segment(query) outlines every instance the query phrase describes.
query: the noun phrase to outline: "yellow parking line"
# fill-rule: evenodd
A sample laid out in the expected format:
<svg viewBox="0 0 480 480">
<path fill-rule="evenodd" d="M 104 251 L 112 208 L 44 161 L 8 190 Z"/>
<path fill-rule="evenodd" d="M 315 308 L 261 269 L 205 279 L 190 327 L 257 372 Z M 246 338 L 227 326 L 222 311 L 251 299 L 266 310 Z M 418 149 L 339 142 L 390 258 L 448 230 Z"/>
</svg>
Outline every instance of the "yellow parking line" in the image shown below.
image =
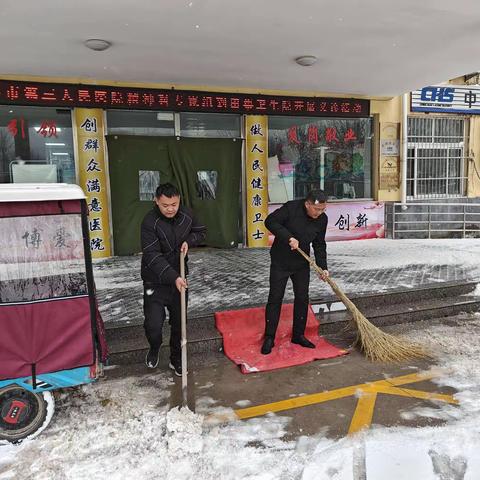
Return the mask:
<svg viewBox="0 0 480 480">
<path fill-rule="evenodd" d="M 355 433 L 363 429 L 368 427 L 371 423 L 374 411 L 377 393 L 367 392 L 362 392 L 358 400 L 356 408 L 350 424 L 349 431 L 348 433 L 351 434 Z"/>
<path fill-rule="evenodd" d="M 297 397 L 286 400 L 241 409 L 235 410 L 236 415 L 241 419 L 245 419 L 263 415 L 270 412 L 278 412 L 320 403 L 353 395 L 359 387 L 357 386 L 352 386 L 334 390 L 318 393 Z"/>
<path fill-rule="evenodd" d="M 235 415 L 240 419 L 246 419 L 264 415 L 270 412 L 274 413 L 321 403 L 346 397 L 353 395 L 357 392 L 363 392 L 364 395 L 368 394 L 375 394 L 373 398 L 368 396 L 356 406 L 359 408 L 358 421 L 355 419 L 355 425 L 360 425 L 367 418 L 363 412 L 368 412 L 368 409 L 375 404 L 376 393 L 381 393 L 432 400 L 439 400 L 454 404 L 459 404 L 451 395 L 446 395 L 402 388 L 396 388 L 396 386 L 415 383 L 431 379 L 437 377 L 439 372 L 430 371 L 414 373 L 397 377 L 389 378 L 366 383 L 308 395 L 246 408 L 234 410 Z"/>
<path fill-rule="evenodd" d="M 370 384 L 377 385 L 397 386 L 401 385 L 415 383 L 431 379 L 439 376 L 439 371 L 425 371 L 396 377 L 388 378 L 381 380 L 373 382 Z"/>
<path fill-rule="evenodd" d="M 436 400 L 446 402 L 452 404 L 459 404 L 459 401 L 451 395 L 432 392 L 421 391 L 412 389 L 400 388 L 393 387 L 391 388 L 380 388 L 378 389 L 378 393 L 388 394 L 400 396 L 411 397 L 427 400 Z"/>
</svg>

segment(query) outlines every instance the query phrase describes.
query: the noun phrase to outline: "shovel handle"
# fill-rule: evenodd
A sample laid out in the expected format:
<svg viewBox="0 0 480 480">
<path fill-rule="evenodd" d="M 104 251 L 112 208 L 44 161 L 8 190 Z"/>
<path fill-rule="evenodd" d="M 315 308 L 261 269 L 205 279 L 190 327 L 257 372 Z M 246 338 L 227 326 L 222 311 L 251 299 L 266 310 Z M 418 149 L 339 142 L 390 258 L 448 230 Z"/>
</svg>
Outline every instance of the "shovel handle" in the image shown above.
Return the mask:
<svg viewBox="0 0 480 480">
<path fill-rule="evenodd" d="M 181 298 L 181 353 L 182 375 L 182 402 L 183 406 L 187 406 L 187 342 L 186 319 L 187 315 L 186 308 L 186 293 L 185 288 L 182 287 L 180 294 Z M 180 275 L 183 280 L 185 280 L 185 254 L 182 250 L 180 257 Z"/>
</svg>

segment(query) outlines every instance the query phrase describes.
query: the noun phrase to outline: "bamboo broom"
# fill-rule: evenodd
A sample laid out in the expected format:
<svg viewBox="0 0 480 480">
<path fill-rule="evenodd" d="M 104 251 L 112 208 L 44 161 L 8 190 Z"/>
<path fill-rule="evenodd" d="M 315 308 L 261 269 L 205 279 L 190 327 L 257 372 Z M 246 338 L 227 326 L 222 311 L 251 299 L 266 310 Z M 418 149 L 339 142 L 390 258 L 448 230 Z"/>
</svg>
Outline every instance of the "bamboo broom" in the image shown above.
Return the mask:
<svg viewBox="0 0 480 480">
<path fill-rule="evenodd" d="M 418 344 L 409 342 L 408 341 L 384 332 L 371 323 L 359 310 L 331 278 L 327 276 L 325 280 L 352 315 L 353 324 L 357 327 L 357 335 L 355 344 L 359 345 L 361 350 L 365 353 L 366 357 L 372 361 L 392 363 L 406 361 L 411 359 L 429 357 L 429 353 L 425 348 Z M 317 265 L 313 259 L 299 248 L 296 250 L 309 262 L 321 279 L 325 272 Z"/>
</svg>

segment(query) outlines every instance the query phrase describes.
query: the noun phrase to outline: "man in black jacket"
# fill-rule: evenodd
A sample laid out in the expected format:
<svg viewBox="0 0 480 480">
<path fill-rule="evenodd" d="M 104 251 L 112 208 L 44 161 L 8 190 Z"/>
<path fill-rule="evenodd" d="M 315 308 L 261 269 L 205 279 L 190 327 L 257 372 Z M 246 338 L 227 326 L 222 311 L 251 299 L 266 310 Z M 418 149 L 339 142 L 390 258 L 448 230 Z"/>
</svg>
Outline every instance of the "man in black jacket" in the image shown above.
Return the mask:
<svg viewBox="0 0 480 480">
<path fill-rule="evenodd" d="M 141 227 L 141 242 L 142 248 L 141 275 L 144 285 L 144 312 L 145 318 L 144 327 L 150 348 L 146 356 L 146 366 L 153 369 L 158 365 L 159 351 L 162 341 L 162 328 L 166 316 L 164 307 L 168 308 L 171 328 L 170 347 L 170 368 L 180 377 L 182 373 L 181 362 L 181 289 L 187 287 L 186 281 L 180 277 L 180 252 L 187 254 L 189 247 L 196 246 L 204 241 L 206 234 L 206 227 L 200 224 L 189 209 L 180 205 L 180 194 L 176 187 L 167 183 L 159 186 L 156 191 L 154 208 L 144 217 Z"/>
<path fill-rule="evenodd" d="M 264 341 L 261 350 L 261 354 L 270 354 L 273 347 L 285 290 L 288 279 L 292 279 L 294 294 L 294 312 L 292 342 L 303 347 L 315 348 L 314 344 L 307 339 L 304 335 L 306 325 L 309 299 L 308 295 L 310 274 L 309 263 L 295 250 L 300 247 L 304 252 L 309 253 L 311 243 L 314 250 L 316 262 L 325 272 L 324 276 L 328 275 L 325 237 L 328 219 L 325 213 L 327 197 L 323 190 L 316 190 L 309 193 L 304 200 L 289 201 L 268 216 L 265 221 L 265 226 L 276 236 L 271 249 L 270 288 L 266 312 L 266 324 Z"/>
</svg>

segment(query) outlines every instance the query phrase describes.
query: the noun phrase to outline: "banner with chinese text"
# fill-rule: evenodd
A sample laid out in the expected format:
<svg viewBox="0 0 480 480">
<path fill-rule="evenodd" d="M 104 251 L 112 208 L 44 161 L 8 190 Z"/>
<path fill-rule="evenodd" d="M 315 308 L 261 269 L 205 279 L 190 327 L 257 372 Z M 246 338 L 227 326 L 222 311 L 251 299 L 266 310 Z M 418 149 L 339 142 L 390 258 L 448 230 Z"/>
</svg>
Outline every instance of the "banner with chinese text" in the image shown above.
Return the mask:
<svg viewBox="0 0 480 480">
<path fill-rule="evenodd" d="M 327 203 L 327 208 L 326 213 L 328 217 L 328 224 L 326 238 L 327 241 L 358 240 L 362 239 L 381 238 L 385 238 L 384 219 L 384 203 L 372 201 L 354 201 L 350 202 L 345 202 Z M 276 210 L 282 204 L 269 204 L 269 212 Z M 268 242 L 271 246 L 274 237 L 272 235 Z"/>
<path fill-rule="evenodd" d="M 77 142 L 78 176 L 79 184 L 86 194 L 89 214 L 88 220 L 90 237 L 90 246 L 93 258 L 111 257 L 109 211 L 108 202 L 104 136 L 103 113 L 101 109 L 76 108 L 74 112 L 75 116 L 76 136 Z"/>
<path fill-rule="evenodd" d="M 264 224 L 265 219 L 268 214 L 268 186 L 267 181 L 268 143 L 268 125 L 266 116 L 259 116 L 247 115 L 245 132 L 246 138 L 246 170 L 245 174 L 246 178 L 247 224 L 247 247 L 263 247 L 268 246 L 268 237 L 269 233 Z"/>
<path fill-rule="evenodd" d="M 368 118 L 370 114 L 370 101 L 365 99 L 322 97 L 307 97 L 237 93 L 214 92 L 130 87 L 78 84 L 67 84 L 0 80 L 0 96 L 2 104 L 17 105 L 43 105 L 72 108 L 72 107 L 109 109 L 113 108 L 139 110 L 195 112 L 214 113 L 229 113 L 259 115 L 270 115 L 348 117 L 361 117 Z"/>
</svg>

